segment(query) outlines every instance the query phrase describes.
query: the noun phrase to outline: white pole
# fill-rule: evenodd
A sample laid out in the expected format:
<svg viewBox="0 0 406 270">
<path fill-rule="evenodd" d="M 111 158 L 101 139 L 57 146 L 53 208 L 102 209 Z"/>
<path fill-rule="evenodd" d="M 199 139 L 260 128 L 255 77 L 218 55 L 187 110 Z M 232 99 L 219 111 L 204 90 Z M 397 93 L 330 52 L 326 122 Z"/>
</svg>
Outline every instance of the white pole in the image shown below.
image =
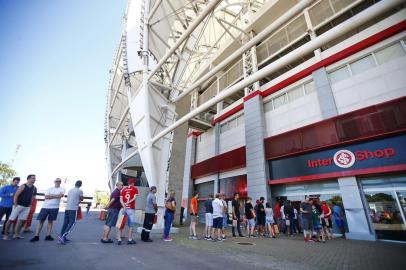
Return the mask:
<svg viewBox="0 0 406 270">
<path fill-rule="evenodd" d="M 379 2 L 335 27 L 312 40 L 295 50 L 291 52 L 248 77 L 238 83 L 223 91 L 197 108 L 185 115 L 151 139 L 153 144 L 162 137 L 195 116 L 208 109 L 212 106 L 223 100 L 229 96 L 239 91 L 245 87 L 267 76 L 273 72 L 283 67 L 301 57 L 311 52 L 339 36 L 344 34 L 365 23 L 369 20 L 385 12 L 402 3 L 405 0 L 388 0 Z"/>
<path fill-rule="evenodd" d="M 153 76 L 159 69 L 167 60 L 179 47 L 189 36 L 196 28 L 206 17 L 216 6 L 221 0 L 212 0 L 186 30 L 177 41 L 170 49 L 160 60 L 155 68 L 151 72 L 149 75 L 148 80 L 152 78 Z M 146 38 L 144 35 L 144 39 Z"/>
<path fill-rule="evenodd" d="M 232 61 L 237 57 L 241 57 L 243 53 L 259 42 L 265 39 L 269 35 L 302 11 L 308 6 L 316 0 L 302 0 L 296 5 L 285 13 L 248 42 L 232 53 L 227 58 L 217 65 L 207 73 L 202 76 L 198 80 L 171 101 L 177 102 L 185 96 L 201 85 L 214 75 L 225 67 Z"/>
</svg>

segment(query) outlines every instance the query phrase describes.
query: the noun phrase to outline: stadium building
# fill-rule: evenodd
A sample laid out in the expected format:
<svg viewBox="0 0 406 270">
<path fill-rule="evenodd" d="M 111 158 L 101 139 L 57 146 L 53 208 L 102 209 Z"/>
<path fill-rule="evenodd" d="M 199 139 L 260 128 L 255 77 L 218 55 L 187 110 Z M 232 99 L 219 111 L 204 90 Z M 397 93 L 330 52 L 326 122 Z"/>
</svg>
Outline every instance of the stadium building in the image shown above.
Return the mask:
<svg viewBox="0 0 406 270">
<path fill-rule="evenodd" d="M 112 68 L 107 100 L 105 133 L 107 162 L 111 188 L 117 180 L 137 175 L 140 186 L 156 185 L 158 189 L 158 203 L 162 212 L 166 190 L 176 190 L 178 206 L 186 209 L 193 191 L 199 191 L 202 203 L 210 193 L 223 192 L 231 199 L 233 192 L 240 192 L 243 201 L 248 195 L 255 200 L 264 195 L 266 201 L 291 200 L 295 205 L 309 195 L 330 202 L 338 202 L 345 210 L 347 235 L 349 239 L 406 241 L 406 9 L 406 1 L 398 0 L 278 0 L 200 0 L 192 1 L 172 0 L 130 1 L 124 19 L 123 32 Z"/>
</svg>

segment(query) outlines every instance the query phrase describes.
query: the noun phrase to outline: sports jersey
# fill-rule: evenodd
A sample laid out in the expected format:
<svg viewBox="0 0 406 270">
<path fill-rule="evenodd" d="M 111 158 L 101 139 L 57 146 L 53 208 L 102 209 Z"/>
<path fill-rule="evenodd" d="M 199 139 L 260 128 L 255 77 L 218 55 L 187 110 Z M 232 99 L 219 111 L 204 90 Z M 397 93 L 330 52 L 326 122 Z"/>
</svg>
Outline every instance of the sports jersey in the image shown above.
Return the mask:
<svg viewBox="0 0 406 270">
<path fill-rule="evenodd" d="M 135 209 L 135 200 L 131 201 L 133 202 L 127 203 L 133 199 L 135 195 L 138 195 L 138 189 L 134 186 L 128 186 L 124 188 L 123 188 L 120 195 L 121 196 L 126 208 Z"/>
</svg>

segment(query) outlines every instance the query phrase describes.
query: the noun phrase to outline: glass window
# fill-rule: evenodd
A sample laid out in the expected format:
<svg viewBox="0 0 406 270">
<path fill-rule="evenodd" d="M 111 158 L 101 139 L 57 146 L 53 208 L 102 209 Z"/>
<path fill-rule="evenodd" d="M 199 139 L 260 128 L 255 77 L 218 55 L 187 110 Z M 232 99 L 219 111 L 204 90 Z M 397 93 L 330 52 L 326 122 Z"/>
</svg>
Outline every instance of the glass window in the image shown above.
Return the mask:
<svg viewBox="0 0 406 270">
<path fill-rule="evenodd" d="M 234 119 L 228 122 L 229 126 L 228 124 L 230 130 L 231 129 L 232 129 L 236 127 L 237 125 L 237 119 Z"/>
<path fill-rule="evenodd" d="M 270 100 L 264 104 L 264 112 L 267 112 L 273 110 L 273 107 L 272 100 Z"/>
<path fill-rule="evenodd" d="M 351 72 L 352 70 L 353 75 L 359 74 L 374 67 L 375 65 L 374 59 L 373 59 L 372 55 L 369 55 L 356 61 L 350 64 Z"/>
<path fill-rule="evenodd" d="M 302 84 L 301 86 L 299 86 L 290 90 L 288 93 L 289 101 L 293 101 L 303 96 L 304 95 L 303 90 Z"/>
<path fill-rule="evenodd" d="M 348 66 L 345 66 L 341 68 L 330 73 L 329 76 L 332 83 L 336 83 L 337 82 L 345 79 L 351 76 L 347 67 Z"/>
<path fill-rule="evenodd" d="M 228 123 L 224 123 L 226 124 L 222 124 L 220 127 L 220 133 L 223 133 L 227 131 L 228 129 Z"/>
<path fill-rule="evenodd" d="M 273 99 L 274 107 L 275 109 L 283 105 L 287 102 L 286 99 L 286 94 L 284 94 L 280 96 Z"/>
<path fill-rule="evenodd" d="M 309 82 L 305 84 L 304 83 L 305 93 L 306 95 L 311 93 L 315 91 L 315 88 L 314 81 L 310 81 L 312 82 Z"/>
<path fill-rule="evenodd" d="M 405 53 L 400 43 L 397 43 L 393 45 L 385 48 L 374 53 L 379 64 L 382 64 L 401 57 L 405 55 Z"/>
</svg>

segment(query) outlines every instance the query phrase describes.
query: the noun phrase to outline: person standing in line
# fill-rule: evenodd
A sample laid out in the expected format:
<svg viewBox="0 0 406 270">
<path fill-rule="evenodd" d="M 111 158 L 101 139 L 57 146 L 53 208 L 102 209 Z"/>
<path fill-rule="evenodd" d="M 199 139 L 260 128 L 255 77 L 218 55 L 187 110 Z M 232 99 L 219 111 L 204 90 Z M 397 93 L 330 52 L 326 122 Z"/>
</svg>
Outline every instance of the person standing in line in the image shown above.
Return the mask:
<svg viewBox="0 0 406 270">
<path fill-rule="evenodd" d="M 144 221 L 143 225 L 143 229 L 141 235 L 141 240 L 144 242 L 153 242 L 153 241 L 150 237 L 150 232 L 152 228 L 154 223 L 154 219 L 158 209 L 157 205 L 156 196 L 157 188 L 154 186 L 150 186 L 150 191 L 147 197 L 147 201 L 145 211 Z"/>
<path fill-rule="evenodd" d="M 223 241 L 221 233 L 223 222 L 223 208 L 224 206 L 221 200 L 220 199 L 220 195 L 218 192 L 215 196 L 215 198 L 212 203 L 213 209 L 213 227 L 212 236 L 215 237 L 215 231 L 217 228 L 217 241 Z"/>
<path fill-rule="evenodd" d="M 281 230 L 283 234 L 286 234 L 286 221 L 285 210 L 284 212 L 285 204 L 287 204 L 283 201 L 281 201 L 280 213 L 281 217 Z"/>
<path fill-rule="evenodd" d="M 83 199 L 83 191 L 79 188 L 82 186 L 82 182 L 83 181 L 79 180 L 75 182 L 75 187 L 68 192 L 67 197 L 67 202 L 65 207 L 64 220 L 61 230 L 60 234 L 58 235 L 58 239 L 60 244 L 64 245 L 70 241 L 66 238 L 68 234 L 72 232 L 77 220 L 77 215 L 79 204 Z"/>
<path fill-rule="evenodd" d="M 274 213 L 274 217 L 275 223 L 278 227 L 278 229 L 282 230 L 281 222 L 281 218 L 280 203 L 278 200 L 275 205 Z"/>
<path fill-rule="evenodd" d="M 33 196 L 36 196 L 37 190 L 34 184 L 36 180 L 36 175 L 31 174 L 27 176 L 27 182 L 19 187 L 16 192 L 13 199 L 13 203 L 14 207 L 6 224 L 5 231 L 3 238 L 3 240 L 9 240 L 7 233 L 11 224 L 18 218 L 18 222 L 13 238 L 16 239 L 22 239 L 25 237 L 20 236 L 20 232 L 26 221 L 29 214 Z"/>
<path fill-rule="evenodd" d="M 324 222 L 322 222 L 323 229 L 325 234 L 329 240 L 333 238 L 332 227 L 331 217 L 332 211 L 330 207 L 328 205 L 326 201 L 323 201 L 321 206 L 324 218 L 323 219 Z"/>
<path fill-rule="evenodd" d="M 232 202 L 232 217 L 233 221 L 232 232 L 233 237 L 236 237 L 235 228 L 236 226 L 238 231 L 239 237 L 244 237 L 244 236 L 241 231 L 241 227 L 240 223 L 241 221 L 240 208 L 240 204 L 238 200 L 239 198 L 239 193 L 234 193 L 234 199 Z"/>
<path fill-rule="evenodd" d="M 226 236 L 225 229 L 227 228 L 228 222 L 228 208 L 226 200 L 225 200 L 226 198 L 224 193 L 222 193 L 220 197 L 221 202 L 222 200 L 223 208 L 223 220 L 221 234 L 222 232 L 222 240 L 226 240 Z"/>
<path fill-rule="evenodd" d="M 307 242 L 314 242 L 312 239 L 312 231 L 313 227 L 312 220 L 312 206 L 310 201 L 309 200 L 308 196 L 305 196 L 305 200 L 301 203 L 300 208 L 301 218 L 302 222 L 302 226 L 304 237 L 304 241 Z"/>
<path fill-rule="evenodd" d="M 61 187 L 61 178 L 56 178 L 54 182 L 54 187 L 48 189 L 45 193 L 45 200 L 39 214 L 38 213 L 37 220 L 39 221 L 36 227 L 35 236 L 29 242 L 35 242 L 39 241 L 39 235 L 42 229 L 44 222 L 48 218 L 47 232 L 47 236 L 45 238 L 46 241 L 53 241 L 54 239 L 51 234 L 53 223 L 57 218 L 59 210 L 60 200 L 64 195 L 65 189 Z"/>
<path fill-rule="evenodd" d="M 266 216 L 264 204 L 264 197 L 260 197 L 259 202 L 257 206 L 257 219 L 258 229 L 259 235 L 264 236 L 265 222 Z"/>
<path fill-rule="evenodd" d="M 136 179 L 132 178 L 128 178 L 128 186 L 121 190 L 120 198 L 120 202 L 124 210 L 124 214 L 127 218 L 127 224 L 129 228 L 128 236 L 127 245 L 132 245 L 137 243 L 133 239 L 133 230 L 136 222 L 135 219 L 135 210 L 136 198 L 139 194 L 138 190 L 135 186 Z M 118 230 L 117 244 L 121 246 L 121 237 L 122 231 Z"/>
<path fill-rule="evenodd" d="M 206 201 L 204 205 L 205 207 L 205 240 L 209 240 L 209 241 L 213 240 L 212 236 L 211 235 L 211 230 L 213 226 L 213 208 L 212 204 L 213 200 L 213 194 L 209 194 L 209 198 Z"/>
<path fill-rule="evenodd" d="M 119 181 L 116 183 L 116 187 L 111 194 L 109 203 L 106 205 L 105 209 L 109 211 L 107 213 L 107 217 L 103 230 L 103 234 L 101 239 L 101 243 L 113 243 L 114 241 L 109 238 L 109 233 L 110 235 L 111 228 L 115 226 L 117 222 L 119 212 L 121 208 L 120 197 L 120 193 L 123 188 L 123 182 Z M 117 235 L 118 237 L 118 233 L 117 231 Z"/>
<path fill-rule="evenodd" d="M 298 221 L 298 212 L 295 206 L 291 206 L 293 207 L 293 222 L 292 226 L 293 230 L 293 233 L 296 234 L 299 232 Z"/>
<path fill-rule="evenodd" d="M 316 233 L 317 233 L 317 237 L 316 238 L 318 242 L 321 240 L 324 244 L 325 242 L 325 237 L 322 226 L 321 221 L 323 219 L 322 210 L 320 206 L 316 200 L 314 200 L 312 204 L 312 213 L 313 227 Z"/>
<path fill-rule="evenodd" d="M 255 222 L 255 214 L 254 209 L 252 203 L 252 199 L 251 197 L 247 197 L 247 200 L 245 204 L 245 214 L 247 221 L 247 225 L 248 237 L 251 238 L 256 238 L 255 234 L 254 236 Z"/>
<path fill-rule="evenodd" d="M 284 205 L 285 224 L 286 228 L 286 232 L 288 232 L 290 236 L 293 236 L 293 227 L 294 211 L 290 201 L 288 199 Z"/>
<path fill-rule="evenodd" d="M 175 192 L 171 191 L 167 200 L 166 199 L 165 208 L 164 221 L 165 219 L 164 228 L 164 236 L 163 240 L 166 241 L 170 241 L 174 240 L 170 237 L 170 229 L 172 225 L 173 222 L 176 209 Z"/>
<path fill-rule="evenodd" d="M 274 229 L 273 227 L 275 223 L 273 210 L 269 201 L 266 203 L 265 212 L 265 216 L 266 228 L 268 232 L 268 236 L 274 238 L 275 238 L 275 234 Z"/>
<path fill-rule="evenodd" d="M 0 206 L 0 223 L 2 219 L 5 214 L 5 220 L 3 224 L 2 232 L 2 236 L 6 234 L 5 230 L 6 224 L 9 219 L 10 215 L 12 211 L 13 202 L 13 198 L 17 191 L 19 182 L 20 182 L 20 177 L 14 177 L 11 184 L 6 186 L 3 186 L 0 190 L 0 199 L 1 197 Z"/>
<path fill-rule="evenodd" d="M 198 220 L 198 192 L 195 192 L 190 202 L 189 209 L 190 219 L 190 234 L 189 238 L 194 240 L 198 240 L 198 238 L 196 232 L 196 224 Z"/>
<path fill-rule="evenodd" d="M 337 203 L 333 201 L 333 214 L 335 221 L 336 224 L 340 231 L 342 235 L 342 238 L 345 238 L 345 229 L 344 218 L 344 214 L 342 209 Z"/>
</svg>

